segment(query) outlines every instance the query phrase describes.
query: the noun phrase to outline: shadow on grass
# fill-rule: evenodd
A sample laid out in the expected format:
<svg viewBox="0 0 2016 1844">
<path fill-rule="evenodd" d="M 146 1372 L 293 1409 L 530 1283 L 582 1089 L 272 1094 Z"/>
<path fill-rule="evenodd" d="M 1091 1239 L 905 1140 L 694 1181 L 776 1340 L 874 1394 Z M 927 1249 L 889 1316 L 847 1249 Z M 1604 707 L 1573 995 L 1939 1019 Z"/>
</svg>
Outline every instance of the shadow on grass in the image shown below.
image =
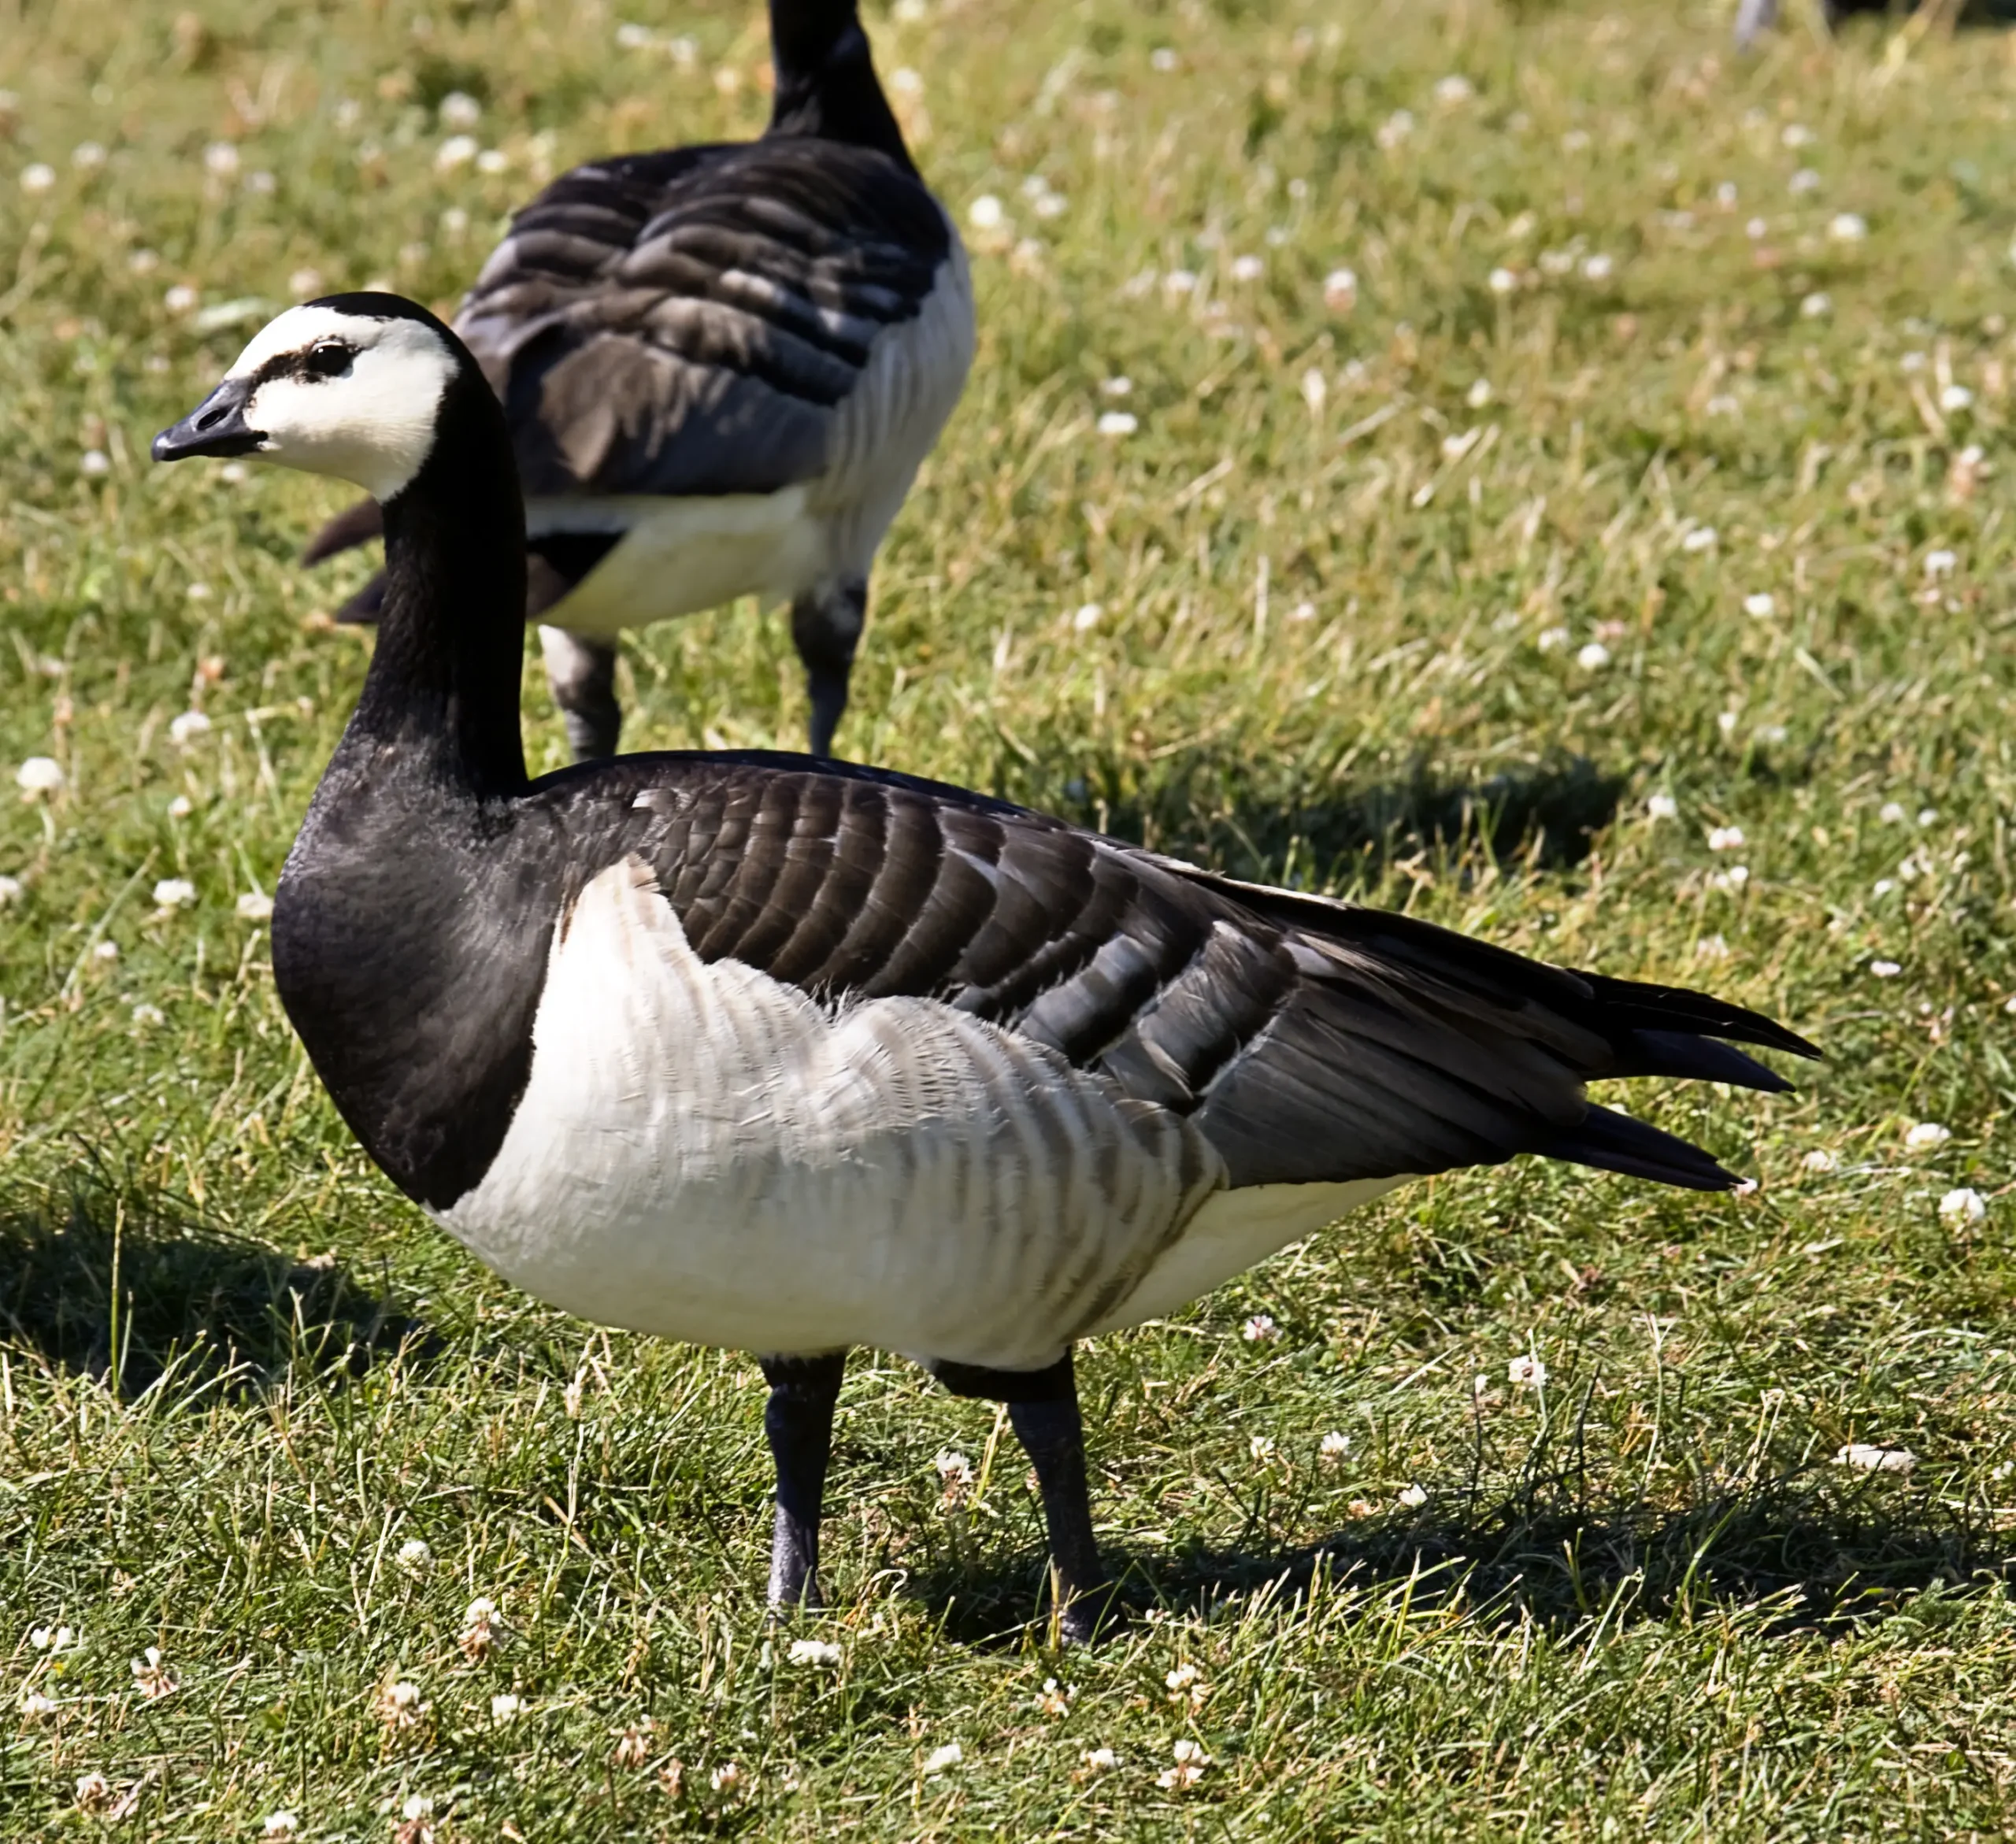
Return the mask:
<svg viewBox="0 0 2016 1844">
<path fill-rule="evenodd" d="M 1529 1620 L 1554 1631 L 1581 1627 L 1601 1616 L 1610 1631 L 1684 1611 L 1777 1603 L 1768 1624 L 1775 1631 L 1839 1633 L 1896 1610 L 1925 1591 L 1964 1592 L 2016 1579 L 2016 1554 L 1987 1518 L 1961 1505 L 1917 1501 L 1893 1509 L 1894 1486 L 1873 1479 L 1851 1487 L 1807 1471 L 1711 1495 L 1680 1512 L 1629 1505 L 1543 1507 L 1523 1499 L 1447 1514 L 1368 1520 L 1314 1544 L 1275 1552 L 1202 1547 L 1107 1557 L 1128 1617 L 1155 1607 L 1203 1616 L 1265 1595 L 1292 1605 L 1321 1584 L 1325 1591 L 1403 1590 L 1416 1609 L 1462 1601 L 1486 1627 Z M 910 1592 L 944 1615 L 947 1637 L 982 1649 L 1021 1643 L 1041 1616 L 1043 1561 L 1034 1555 L 962 1570 L 949 1561 L 915 1576 Z"/>
<path fill-rule="evenodd" d="M 418 1324 L 395 1313 L 329 1257 L 298 1263 L 248 1240 L 180 1220 L 160 1198 L 117 1194 L 94 1175 L 67 1193 L 0 1195 L 0 1344 L 37 1355 L 54 1368 L 91 1376 L 128 1399 L 168 1379 L 175 1394 L 220 1383 L 229 1390 L 256 1390 L 280 1373 L 301 1370 L 329 1379 L 361 1376 L 376 1357 L 406 1346 L 409 1356 L 425 1355 L 435 1342 Z"/>
<path fill-rule="evenodd" d="M 1045 758 L 1043 768 L 1005 759 L 994 779 L 1005 797 L 1244 878 L 1273 882 L 1288 876 L 1299 887 L 1342 889 L 1374 879 L 1390 863 L 1422 857 L 1450 864 L 1473 854 L 1550 869 L 1571 868 L 1588 856 L 1595 835 L 1614 817 L 1626 779 L 1579 756 L 1560 756 L 1480 776 L 1440 769 L 1423 759 L 1402 775 L 1356 787 L 1339 777 L 1203 748 L 1148 765 L 1112 754 L 1088 759 L 1082 747 Z"/>
</svg>

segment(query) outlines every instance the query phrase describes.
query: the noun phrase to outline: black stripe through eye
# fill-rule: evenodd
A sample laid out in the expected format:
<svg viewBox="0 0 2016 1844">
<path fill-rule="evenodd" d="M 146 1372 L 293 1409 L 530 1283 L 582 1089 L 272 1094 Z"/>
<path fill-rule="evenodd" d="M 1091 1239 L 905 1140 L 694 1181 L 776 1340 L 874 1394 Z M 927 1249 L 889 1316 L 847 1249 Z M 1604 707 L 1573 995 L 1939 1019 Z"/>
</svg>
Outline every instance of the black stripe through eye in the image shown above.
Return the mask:
<svg viewBox="0 0 2016 1844">
<path fill-rule="evenodd" d="M 355 355 L 354 349 L 340 341 L 324 341 L 311 348 L 304 357 L 301 368 L 306 375 L 313 377 L 333 377 L 347 374 Z"/>
</svg>

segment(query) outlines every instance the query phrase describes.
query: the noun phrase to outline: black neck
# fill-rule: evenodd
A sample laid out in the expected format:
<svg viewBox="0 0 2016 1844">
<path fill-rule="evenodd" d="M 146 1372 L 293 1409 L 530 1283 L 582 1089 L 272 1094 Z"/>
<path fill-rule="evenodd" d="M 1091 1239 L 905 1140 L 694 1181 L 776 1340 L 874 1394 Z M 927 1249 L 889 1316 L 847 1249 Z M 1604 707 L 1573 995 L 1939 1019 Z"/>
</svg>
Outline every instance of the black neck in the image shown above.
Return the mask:
<svg viewBox="0 0 2016 1844">
<path fill-rule="evenodd" d="M 528 783 L 518 717 L 526 587 L 524 509 L 509 436 L 496 398 L 472 365 L 450 383 L 440 409 L 434 446 L 414 479 L 384 506 L 387 587 L 374 656 L 338 759 L 357 751 L 372 757 L 388 746 L 439 770 L 448 781 L 480 798 L 517 794 Z"/>
<path fill-rule="evenodd" d="M 769 13 L 775 82 L 774 102 L 768 134 L 831 139 L 877 150 L 914 174 L 917 171 L 875 75 L 867 37 L 858 20 L 854 0 L 770 0 Z"/>
</svg>

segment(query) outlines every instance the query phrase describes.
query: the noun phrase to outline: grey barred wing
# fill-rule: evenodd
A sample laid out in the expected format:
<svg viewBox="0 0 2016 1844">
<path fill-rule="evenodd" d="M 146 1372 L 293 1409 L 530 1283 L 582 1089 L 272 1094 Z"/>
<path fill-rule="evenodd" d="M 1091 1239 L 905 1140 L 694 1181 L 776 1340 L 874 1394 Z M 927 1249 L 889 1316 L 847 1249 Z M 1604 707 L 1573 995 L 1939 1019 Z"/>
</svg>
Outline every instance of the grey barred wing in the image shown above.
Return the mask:
<svg viewBox="0 0 2016 1844">
<path fill-rule="evenodd" d="M 1709 1156 L 1660 1131 L 1588 1104 L 1584 1084 L 1603 1078 L 1656 1074 L 1781 1089 L 1782 1079 L 1723 1039 L 1811 1054 L 1803 1041 L 1756 1015 L 1697 994 L 1578 974 L 1498 950 L 1410 918 L 1232 882 L 980 797 L 863 769 L 779 773 L 779 759 L 693 766 L 647 850 L 699 956 L 743 961 L 828 1003 L 895 994 L 927 997 L 974 1014 L 1108 1079 L 1127 1098 L 1188 1116 L 1222 1157 L 1234 1186 L 1356 1180 L 1493 1163 L 1529 1151 L 1703 1189 L 1734 1182 Z"/>
<path fill-rule="evenodd" d="M 950 226 L 923 185 L 880 153 L 824 143 L 769 140 L 639 155 L 575 168 L 519 213 L 472 288 L 455 323 L 504 402 L 528 495 L 765 494 L 813 478 L 828 465 L 836 411 L 861 380 L 877 338 L 921 314 L 953 249 Z"/>
</svg>

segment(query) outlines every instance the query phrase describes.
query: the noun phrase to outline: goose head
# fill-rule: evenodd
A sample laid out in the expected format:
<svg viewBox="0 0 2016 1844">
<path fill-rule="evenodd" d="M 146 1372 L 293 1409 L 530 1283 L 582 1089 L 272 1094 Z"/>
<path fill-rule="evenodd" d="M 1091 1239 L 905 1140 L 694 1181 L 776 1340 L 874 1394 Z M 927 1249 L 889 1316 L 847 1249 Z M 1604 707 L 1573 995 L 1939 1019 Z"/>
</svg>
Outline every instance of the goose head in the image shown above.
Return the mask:
<svg viewBox="0 0 2016 1844">
<path fill-rule="evenodd" d="M 382 503 L 396 497 L 418 474 L 435 446 L 443 408 L 451 390 L 476 369 L 458 339 L 436 317 L 417 304 L 390 294 L 357 293 L 330 296 L 285 310 L 256 335 L 211 394 L 188 415 L 156 436 L 150 452 L 158 462 L 202 457 L 255 456 L 292 468 L 340 477 L 364 488 Z"/>
</svg>

